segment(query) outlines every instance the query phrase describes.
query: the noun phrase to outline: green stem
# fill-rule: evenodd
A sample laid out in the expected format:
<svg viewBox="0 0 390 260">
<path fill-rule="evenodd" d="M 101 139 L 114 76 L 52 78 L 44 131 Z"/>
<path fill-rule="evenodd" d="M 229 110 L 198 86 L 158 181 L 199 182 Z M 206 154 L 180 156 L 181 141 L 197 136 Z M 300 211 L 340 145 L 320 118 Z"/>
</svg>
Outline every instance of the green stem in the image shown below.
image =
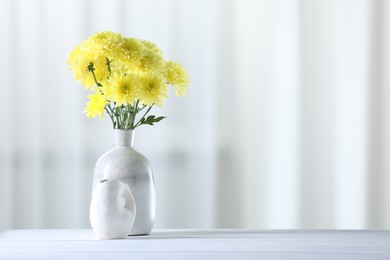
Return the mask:
<svg viewBox="0 0 390 260">
<path fill-rule="evenodd" d="M 138 100 L 134 103 L 133 108 L 133 110 L 131 114 L 131 116 L 130 129 L 134 129 L 135 127 L 135 125 L 134 124 L 137 113 L 140 111 L 138 107 L 139 103 L 139 100 Z"/>
<path fill-rule="evenodd" d="M 124 108 L 126 109 L 126 113 L 128 114 L 127 120 L 125 126 L 126 124 L 126 129 L 129 129 L 131 125 L 132 115 L 132 108 L 130 104 L 129 104 Z"/>
<path fill-rule="evenodd" d="M 110 65 L 112 61 L 110 61 L 106 56 L 106 63 L 109 73 L 110 76 L 111 74 L 111 66 Z"/>
<path fill-rule="evenodd" d="M 92 74 L 95 82 L 99 87 L 102 86 L 97 80 L 96 76 L 94 72 L 95 68 L 94 69 L 94 65 L 91 61 L 90 63 L 87 68 L 88 68 L 88 69 Z"/>
<path fill-rule="evenodd" d="M 144 105 L 143 104 L 143 107 L 139 108 L 141 109 L 138 109 L 137 113 L 141 111 L 146 107 L 148 106 Z"/>
<path fill-rule="evenodd" d="M 112 122 L 113 126 L 115 125 L 113 115 L 112 115 L 107 107 L 107 106 L 106 104 L 105 109 L 106 111 L 108 115 L 109 115 Z M 111 109 L 110 105 L 111 104 L 108 105 Z"/>
<path fill-rule="evenodd" d="M 112 114 L 113 115 L 117 116 L 114 110 L 112 108 L 110 103 L 108 106 Z"/>
<path fill-rule="evenodd" d="M 111 120 L 113 124 L 114 129 L 118 127 L 116 127 L 117 125 L 115 123 L 115 119 L 117 116 L 117 115 L 111 106 L 111 103 L 109 103 L 106 107 L 105 106 L 106 110 L 110 116 Z M 110 111 L 110 113 L 107 109 L 108 106 L 108 108 Z"/>
<path fill-rule="evenodd" d="M 121 111 L 120 107 L 116 107 L 116 115 L 118 127 L 119 129 L 123 129 L 121 117 Z"/>
</svg>

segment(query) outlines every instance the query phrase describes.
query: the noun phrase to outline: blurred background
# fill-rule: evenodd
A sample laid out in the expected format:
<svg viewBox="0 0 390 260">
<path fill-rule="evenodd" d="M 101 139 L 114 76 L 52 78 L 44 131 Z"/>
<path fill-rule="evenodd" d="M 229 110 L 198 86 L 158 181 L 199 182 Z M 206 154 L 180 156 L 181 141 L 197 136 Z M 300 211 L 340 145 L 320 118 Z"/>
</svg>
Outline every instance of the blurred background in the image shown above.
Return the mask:
<svg viewBox="0 0 390 260">
<path fill-rule="evenodd" d="M 97 31 L 108 30 L 119 32 L 126 36 L 146 39 L 156 43 L 163 51 L 166 59 L 179 61 L 186 67 L 191 77 L 191 83 L 186 96 L 179 98 L 172 93 L 162 109 L 154 108 L 154 114 L 168 117 L 154 127 L 143 126 L 136 130 L 135 148 L 148 157 L 153 167 L 157 192 L 157 212 L 155 228 L 247 228 L 270 229 L 325 228 L 333 229 L 390 228 L 390 31 L 390 1 L 382 0 L 101 0 L 0 0 L 0 229 L 17 228 L 89 228 L 89 207 L 94 166 L 97 158 L 113 146 L 110 120 L 88 119 L 82 113 L 88 94 L 74 79 L 66 64 L 67 54 L 79 43 Z"/>
</svg>

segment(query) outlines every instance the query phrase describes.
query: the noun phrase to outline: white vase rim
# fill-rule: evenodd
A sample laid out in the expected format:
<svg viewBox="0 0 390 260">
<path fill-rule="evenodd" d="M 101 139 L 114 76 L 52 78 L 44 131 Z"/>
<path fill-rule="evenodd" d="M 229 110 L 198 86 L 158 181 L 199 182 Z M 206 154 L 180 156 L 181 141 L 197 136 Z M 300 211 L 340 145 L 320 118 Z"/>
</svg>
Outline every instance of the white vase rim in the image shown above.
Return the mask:
<svg viewBox="0 0 390 260">
<path fill-rule="evenodd" d="M 113 130 L 113 131 L 122 132 L 128 132 L 133 131 L 134 133 L 135 129 L 120 129 L 116 128 L 114 129 Z"/>
</svg>

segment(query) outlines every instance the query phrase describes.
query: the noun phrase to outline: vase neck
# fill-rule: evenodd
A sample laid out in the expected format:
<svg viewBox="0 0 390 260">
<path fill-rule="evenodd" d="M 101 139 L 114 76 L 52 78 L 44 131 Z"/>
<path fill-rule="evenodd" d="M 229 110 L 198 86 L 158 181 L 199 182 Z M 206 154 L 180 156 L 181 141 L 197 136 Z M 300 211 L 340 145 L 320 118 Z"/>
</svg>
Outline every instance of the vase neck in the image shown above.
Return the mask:
<svg viewBox="0 0 390 260">
<path fill-rule="evenodd" d="M 119 146 L 133 147 L 134 134 L 134 130 L 130 129 L 125 129 L 127 130 L 121 129 L 114 129 L 113 132 L 113 137 L 114 145 Z"/>
</svg>

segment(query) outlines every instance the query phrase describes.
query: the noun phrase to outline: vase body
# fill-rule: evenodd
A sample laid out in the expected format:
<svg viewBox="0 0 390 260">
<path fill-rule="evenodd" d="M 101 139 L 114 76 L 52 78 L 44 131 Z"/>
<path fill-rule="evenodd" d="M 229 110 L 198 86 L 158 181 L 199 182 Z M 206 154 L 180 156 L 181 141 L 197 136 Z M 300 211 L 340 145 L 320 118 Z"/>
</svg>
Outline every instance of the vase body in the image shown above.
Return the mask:
<svg viewBox="0 0 390 260">
<path fill-rule="evenodd" d="M 94 173 L 92 195 L 101 181 L 106 179 L 111 180 L 118 180 L 128 186 L 134 199 L 136 209 L 135 220 L 129 235 L 146 235 L 150 233 L 153 226 L 155 215 L 155 190 L 152 170 L 149 162 L 147 158 L 133 148 L 134 130 L 113 129 L 113 133 L 114 147 L 99 158 L 96 164 Z"/>
</svg>

